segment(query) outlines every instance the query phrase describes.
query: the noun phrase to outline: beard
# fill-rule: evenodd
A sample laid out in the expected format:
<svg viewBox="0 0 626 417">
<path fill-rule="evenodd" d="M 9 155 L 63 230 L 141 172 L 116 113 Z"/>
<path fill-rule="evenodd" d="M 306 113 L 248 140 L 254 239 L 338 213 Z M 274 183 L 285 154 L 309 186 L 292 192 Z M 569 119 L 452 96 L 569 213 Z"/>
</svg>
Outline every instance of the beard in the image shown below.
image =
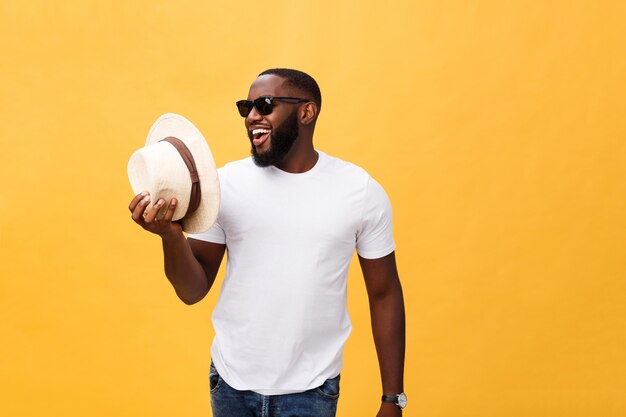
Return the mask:
<svg viewBox="0 0 626 417">
<path fill-rule="evenodd" d="M 270 136 L 270 145 L 268 150 L 262 153 L 258 153 L 256 147 L 252 144 L 251 151 L 254 163 L 259 167 L 265 167 L 281 163 L 289 153 L 298 137 L 299 131 L 297 116 L 297 112 L 294 112 L 285 119 L 281 125 L 271 131 Z M 252 136 L 251 131 L 248 131 L 248 136 L 252 142 Z"/>
</svg>

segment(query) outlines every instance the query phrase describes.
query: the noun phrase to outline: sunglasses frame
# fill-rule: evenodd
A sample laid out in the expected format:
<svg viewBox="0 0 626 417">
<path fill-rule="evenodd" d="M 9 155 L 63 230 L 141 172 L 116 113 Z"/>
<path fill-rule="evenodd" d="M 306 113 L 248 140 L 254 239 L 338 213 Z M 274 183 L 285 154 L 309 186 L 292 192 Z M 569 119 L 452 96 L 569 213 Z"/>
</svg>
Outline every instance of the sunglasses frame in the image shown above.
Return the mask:
<svg viewBox="0 0 626 417">
<path fill-rule="evenodd" d="M 298 103 L 309 102 L 312 100 L 290 97 L 282 97 L 262 96 L 254 100 L 240 100 L 235 103 L 242 117 L 247 117 L 254 107 L 261 116 L 266 116 L 272 113 L 274 105 L 273 106 L 273 101 L 279 101 L 291 103 Z M 261 106 L 269 106 L 269 111 L 262 110 Z"/>
</svg>

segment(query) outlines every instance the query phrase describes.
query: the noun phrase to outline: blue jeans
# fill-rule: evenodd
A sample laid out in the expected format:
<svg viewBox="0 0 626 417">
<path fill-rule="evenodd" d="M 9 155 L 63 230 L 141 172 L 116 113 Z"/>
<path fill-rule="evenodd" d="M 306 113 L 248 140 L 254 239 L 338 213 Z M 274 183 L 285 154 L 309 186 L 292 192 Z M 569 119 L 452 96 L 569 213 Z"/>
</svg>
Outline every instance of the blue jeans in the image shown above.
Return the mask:
<svg viewBox="0 0 626 417">
<path fill-rule="evenodd" d="M 249 390 L 243 391 L 237 390 L 231 387 L 221 378 L 212 362 L 209 374 L 209 383 L 213 413 L 213 417 L 335 417 L 339 393 L 339 385 L 340 375 L 325 381 L 321 386 L 299 393 L 279 395 L 262 395 Z"/>
</svg>

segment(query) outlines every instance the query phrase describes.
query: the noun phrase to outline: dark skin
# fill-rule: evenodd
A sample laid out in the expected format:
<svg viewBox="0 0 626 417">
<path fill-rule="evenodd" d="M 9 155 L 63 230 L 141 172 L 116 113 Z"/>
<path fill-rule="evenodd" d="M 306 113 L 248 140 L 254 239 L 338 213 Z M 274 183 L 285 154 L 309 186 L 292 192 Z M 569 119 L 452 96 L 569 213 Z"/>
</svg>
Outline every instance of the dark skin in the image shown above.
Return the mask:
<svg viewBox="0 0 626 417">
<path fill-rule="evenodd" d="M 163 247 L 165 272 L 177 295 L 184 303 L 191 305 L 203 299 L 212 287 L 226 250 L 226 245 L 185 238 L 180 223 L 171 221 L 177 203 L 174 198 L 168 203 L 168 209 L 163 219 L 155 220 L 159 210 L 166 202 L 160 198 L 151 210 L 144 212 L 150 201 L 149 193 L 145 192 L 134 197 L 129 206 L 134 221 L 146 230 L 161 237 Z M 392 394 L 403 392 L 403 378 L 405 347 L 405 316 L 402 290 L 397 270 L 394 252 L 382 258 L 372 259 L 359 258 L 369 299 L 372 329 L 379 363 L 383 393 Z M 245 119 L 246 129 L 265 128 L 271 130 L 279 125 L 293 112 L 298 112 L 299 135 L 293 147 L 282 162 L 275 166 L 280 169 L 292 173 L 306 172 L 316 164 L 318 157 L 313 145 L 313 134 L 318 113 L 317 105 L 312 102 L 293 104 L 278 101 L 271 114 L 261 117 L 254 108 Z M 265 75 L 256 79 L 250 89 L 248 99 L 253 100 L 261 96 L 283 96 L 307 98 L 303 92 L 285 85 L 283 78 L 273 75 Z M 376 417 L 399 417 L 403 414 L 398 406 L 388 403 L 382 403 Z M 257 152 L 267 151 L 271 145 L 271 139 L 257 146 Z"/>
</svg>

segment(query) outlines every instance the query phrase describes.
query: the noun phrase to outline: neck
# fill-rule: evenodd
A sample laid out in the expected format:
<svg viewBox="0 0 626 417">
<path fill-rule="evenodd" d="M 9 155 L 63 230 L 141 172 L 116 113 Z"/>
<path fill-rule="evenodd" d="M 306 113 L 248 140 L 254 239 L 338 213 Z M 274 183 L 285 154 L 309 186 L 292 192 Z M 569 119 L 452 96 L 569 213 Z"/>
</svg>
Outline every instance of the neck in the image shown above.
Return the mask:
<svg viewBox="0 0 626 417">
<path fill-rule="evenodd" d="M 303 173 L 308 171 L 314 167 L 318 160 L 318 154 L 315 150 L 313 145 L 312 140 L 302 140 L 305 138 L 298 138 L 292 149 L 284 160 L 280 163 L 275 165 L 277 169 L 291 173 Z"/>
</svg>

